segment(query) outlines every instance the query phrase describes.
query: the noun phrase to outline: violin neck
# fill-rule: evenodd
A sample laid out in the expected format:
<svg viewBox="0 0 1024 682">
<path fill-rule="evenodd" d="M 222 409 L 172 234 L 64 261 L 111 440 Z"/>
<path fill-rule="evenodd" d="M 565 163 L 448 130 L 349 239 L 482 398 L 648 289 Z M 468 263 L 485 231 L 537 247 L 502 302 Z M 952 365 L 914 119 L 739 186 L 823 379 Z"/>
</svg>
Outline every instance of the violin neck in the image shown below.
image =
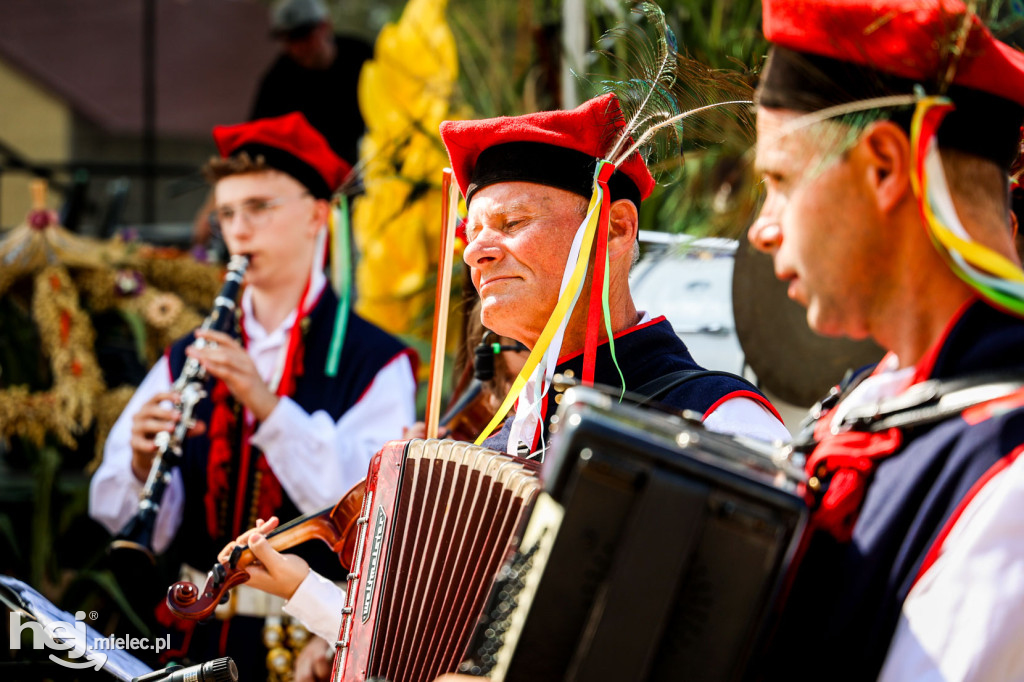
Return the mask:
<svg viewBox="0 0 1024 682">
<path fill-rule="evenodd" d="M 286 532 L 300 525 L 308 522 L 314 519 L 329 519 L 332 511 L 333 507 L 328 507 L 317 512 L 293 519 L 285 523 L 280 525 L 265 536 L 269 539 L 281 533 Z"/>
</svg>

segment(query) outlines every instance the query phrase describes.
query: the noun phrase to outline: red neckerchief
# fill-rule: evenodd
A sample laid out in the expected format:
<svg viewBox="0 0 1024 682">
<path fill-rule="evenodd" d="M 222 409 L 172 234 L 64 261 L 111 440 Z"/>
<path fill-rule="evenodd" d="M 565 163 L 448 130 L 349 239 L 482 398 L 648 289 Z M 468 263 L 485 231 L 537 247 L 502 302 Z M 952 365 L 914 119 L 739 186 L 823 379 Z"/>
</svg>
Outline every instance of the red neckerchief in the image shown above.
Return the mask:
<svg viewBox="0 0 1024 682">
<path fill-rule="evenodd" d="M 817 505 L 811 517 L 812 525 L 827 531 L 841 542 L 849 542 L 872 474 L 880 461 L 895 453 L 902 445 L 902 431 L 895 427 L 880 432 L 848 431 L 833 434 L 831 430 L 835 409 L 823 415 L 815 425 L 813 438 L 818 442 L 805 466 L 810 484 L 817 483 L 826 486 L 824 493 L 808 496 Z M 918 362 L 910 386 L 929 379 L 934 371 L 934 365 L 952 330 L 977 298 L 972 296 L 954 314 L 937 340 Z M 883 367 L 887 361 L 884 357 L 877 367 Z"/>
<path fill-rule="evenodd" d="M 878 433 L 853 430 L 833 433 L 832 428 L 838 406 L 842 401 L 842 396 L 830 409 L 823 413 L 814 426 L 813 439 L 816 444 L 805 465 L 808 481 L 805 487 L 805 495 L 813 510 L 811 518 L 812 527 L 827 531 L 841 542 L 849 542 L 871 476 L 878 462 L 896 451 L 902 442 L 902 434 L 897 428 Z M 872 371 L 871 376 L 879 374 L 881 368 L 887 365 L 888 354 Z M 852 387 L 846 387 L 846 391 L 850 391 L 862 382 L 858 382 Z"/>
<path fill-rule="evenodd" d="M 230 398 L 230 393 L 223 381 L 217 380 L 211 389 L 210 394 L 213 406 L 208 431 L 209 446 L 207 468 L 207 487 L 204 499 L 207 527 L 211 538 L 223 538 L 226 530 L 226 507 L 231 478 L 232 435 L 237 432 L 237 416 Z"/>
<path fill-rule="evenodd" d="M 902 443 L 902 432 L 894 427 L 881 432 L 848 431 L 837 434 L 828 433 L 830 419 L 822 419 L 815 428 L 816 434 L 822 426 L 826 432 L 806 463 L 806 471 L 810 479 L 808 487 L 816 481 L 827 486 L 824 493 L 816 500 L 817 506 L 812 514 L 811 520 L 813 527 L 825 530 L 842 542 L 849 542 L 865 495 L 869 480 L 878 462 L 896 452 Z"/>
</svg>

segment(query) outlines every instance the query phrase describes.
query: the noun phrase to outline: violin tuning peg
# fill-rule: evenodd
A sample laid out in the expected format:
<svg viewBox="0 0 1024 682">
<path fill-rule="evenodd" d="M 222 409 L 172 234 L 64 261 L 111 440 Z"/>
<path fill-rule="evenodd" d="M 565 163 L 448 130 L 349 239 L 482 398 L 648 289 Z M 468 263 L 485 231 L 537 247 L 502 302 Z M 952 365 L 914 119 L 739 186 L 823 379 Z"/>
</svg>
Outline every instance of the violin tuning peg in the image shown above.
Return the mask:
<svg viewBox="0 0 1024 682">
<path fill-rule="evenodd" d="M 224 567 L 221 563 L 216 563 L 211 570 L 211 572 L 213 579 L 213 586 L 218 587 L 223 583 L 226 576 L 226 572 Z"/>
</svg>

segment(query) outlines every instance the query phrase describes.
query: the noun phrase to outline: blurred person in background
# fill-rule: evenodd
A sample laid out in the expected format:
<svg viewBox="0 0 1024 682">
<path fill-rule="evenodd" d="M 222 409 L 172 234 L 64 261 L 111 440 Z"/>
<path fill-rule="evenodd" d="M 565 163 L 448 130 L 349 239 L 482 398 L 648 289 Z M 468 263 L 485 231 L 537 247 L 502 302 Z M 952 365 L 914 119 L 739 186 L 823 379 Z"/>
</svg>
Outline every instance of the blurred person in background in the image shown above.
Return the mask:
<svg viewBox="0 0 1024 682">
<path fill-rule="evenodd" d="M 271 31 L 283 50 L 261 79 L 253 102 L 250 119 L 272 117 L 295 111 L 303 113 L 312 126 L 322 134 L 335 152 L 354 168 L 358 161 L 358 142 L 366 129 L 358 106 L 357 87 L 362 65 L 373 56 L 373 49 L 369 44 L 357 38 L 335 34 L 329 12 L 322 0 L 278 0 L 271 9 Z"/>
</svg>

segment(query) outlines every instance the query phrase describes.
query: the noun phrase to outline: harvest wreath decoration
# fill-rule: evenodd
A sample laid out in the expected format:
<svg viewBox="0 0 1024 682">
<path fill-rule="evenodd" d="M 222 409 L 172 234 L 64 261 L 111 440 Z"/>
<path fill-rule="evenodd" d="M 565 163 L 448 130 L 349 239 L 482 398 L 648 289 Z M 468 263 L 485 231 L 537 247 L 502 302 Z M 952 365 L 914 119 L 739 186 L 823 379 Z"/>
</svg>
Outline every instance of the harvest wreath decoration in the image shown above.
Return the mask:
<svg viewBox="0 0 1024 682">
<path fill-rule="evenodd" d="M 136 387 L 127 384 L 108 391 L 96 353 L 96 332 L 90 314 L 111 310 L 119 311 L 130 324 L 146 363 L 152 363 L 166 345 L 202 323 L 201 307 L 209 305 L 220 285 L 222 268 L 197 262 L 175 250 L 132 245 L 118 239 L 99 241 L 75 235 L 58 225 L 55 212 L 42 208 L 46 185 L 33 187 L 35 206 L 24 223 L 0 239 L 0 297 L 18 285 L 31 285 L 28 308 L 53 380 L 49 388 L 32 392 L 26 385 L 9 385 L 0 366 L 0 438 L 21 437 L 41 448 L 48 433 L 69 449 L 77 449 L 77 437 L 96 423 L 97 454 L 88 469 L 99 465 L 104 438 Z"/>
</svg>

